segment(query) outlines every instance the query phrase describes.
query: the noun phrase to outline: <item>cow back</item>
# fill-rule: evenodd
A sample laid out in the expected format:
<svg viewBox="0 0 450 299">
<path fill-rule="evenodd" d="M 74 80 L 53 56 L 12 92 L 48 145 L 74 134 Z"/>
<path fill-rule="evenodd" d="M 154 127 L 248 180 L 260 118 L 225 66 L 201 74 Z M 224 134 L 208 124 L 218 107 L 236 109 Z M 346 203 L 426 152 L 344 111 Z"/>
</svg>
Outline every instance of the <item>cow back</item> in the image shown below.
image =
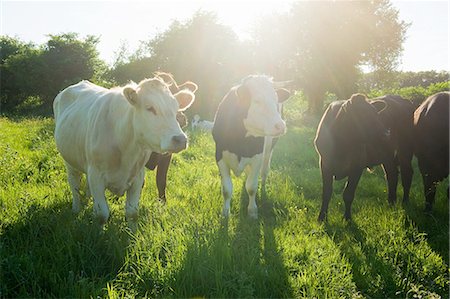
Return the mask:
<svg viewBox="0 0 450 299">
<path fill-rule="evenodd" d="M 449 96 L 450 92 L 443 92 L 431 96 L 420 105 L 416 110 L 414 114 L 414 122 L 416 137 L 415 148 L 416 154 L 419 158 L 419 162 L 425 170 L 434 173 L 437 177 L 442 178 L 448 175 L 449 169 Z"/>
</svg>

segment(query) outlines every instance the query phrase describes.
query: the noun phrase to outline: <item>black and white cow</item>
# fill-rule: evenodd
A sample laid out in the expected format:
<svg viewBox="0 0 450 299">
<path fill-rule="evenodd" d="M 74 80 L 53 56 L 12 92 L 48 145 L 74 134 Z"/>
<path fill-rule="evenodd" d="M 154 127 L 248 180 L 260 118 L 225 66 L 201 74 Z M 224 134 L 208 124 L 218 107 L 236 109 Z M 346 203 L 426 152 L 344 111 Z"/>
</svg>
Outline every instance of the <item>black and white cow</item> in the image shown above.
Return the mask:
<svg viewBox="0 0 450 299">
<path fill-rule="evenodd" d="M 222 193 L 224 198 L 223 215 L 228 218 L 233 187 L 230 175 L 230 168 L 237 177 L 245 171 L 247 175 L 245 186 L 249 197 L 248 215 L 253 218 L 257 218 L 257 207 L 255 199 L 258 186 L 259 173 L 262 172 L 262 182 L 264 186 L 269 168 L 270 159 L 274 143 L 273 138 L 283 135 L 286 131 L 286 125 L 281 116 L 281 103 L 288 99 L 291 94 L 285 89 L 279 87 L 284 84 L 273 82 L 271 77 L 260 75 L 250 75 L 242 80 L 241 84 L 233 87 L 226 95 L 220 104 L 216 113 L 212 133 L 216 146 L 216 160 L 221 177 Z"/>
</svg>

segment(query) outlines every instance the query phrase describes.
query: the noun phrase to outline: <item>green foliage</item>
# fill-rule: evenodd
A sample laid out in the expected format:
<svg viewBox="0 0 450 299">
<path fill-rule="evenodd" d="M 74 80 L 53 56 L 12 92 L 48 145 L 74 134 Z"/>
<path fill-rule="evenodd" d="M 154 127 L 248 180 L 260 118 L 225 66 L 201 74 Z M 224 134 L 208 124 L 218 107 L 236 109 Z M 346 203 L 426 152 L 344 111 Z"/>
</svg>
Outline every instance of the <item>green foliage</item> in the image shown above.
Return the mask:
<svg viewBox="0 0 450 299">
<path fill-rule="evenodd" d="M 446 197 L 447 181 L 439 186 L 432 217 L 423 214 L 424 201 L 421 182 L 416 163 L 410 205 L 404 208 L 400 204 L 389 207 L 386 197 L 386 186 L 381 169 L 364 174 L 358 187 L 353 209 L 353 223 L 343 221 L 342 181 L 336 182 L 327 225 L 316 222 L 320 206 L 321 181 L 317 155 L 313 149 L 314 126 L 289 127 L 288 133 L 280 139 L 275 148 L 265 197 L 258 191 L 259 220 L 247 219 L 246 206 L 248 202 L 243 178 L 233 177 L 234 188 L 230 218 L 226 222 L 221 216 L 222 199 L 218 169 L 214 161 L 214 145 L 211 135 L 189 131 L 190 148 L 175 155 L 169 173 L 167 190 L 168 202 L 163 206 L 156 198 L 155 173 L 148 170 L 140 205 L 139 229 L 135 235 L 128 232 L 124 215 L 124 198 L 116 198 L 107 193 L 112 215 L 104 230 L 99 229 L 92 214 L 92 200 L 84 198 L 85 207 L 79 215 L 71 214 L 71 196 L 62 159 L 56 149 L 53 137 L 54 124 L 52 119 L 25 119 L 18 121 L 0 118 L 0 263 L 0 297 L 109 297 L 113 298 L 132 297 L 191 297 L 365 298 L 446 298 L 449 291 L 449 203 Z M 299 92 L 290 106 L 286 105 L 285 115 L 296 118 L 294 110 L 306 107 L 303 96 Z"/>
<path fill-rule="evenodd" d="M 113 80 L 121 84 L 131 79 L 138 81 L 146 77 L 151 76 L 154 71 L 160 70 L 172 73 L 177 81 L 182 82 L 189 80 L 198 83 L 197 100 L 189 110 L 189 114 L 200 114 L 203 118 L 212 119 L 219 102 L 230 87 L 252 71 L 246 54 L 246 50 L 233 31 L 228 27 L 220 24 L 215 14 L 208 12 L 199 11 L 185 22 L 173 21 L 169 28 L 150 40 L 142 42 L 140 49 L 128 58 L 123 58 L 127 52 L 125 44 L 122 46 L 116 65 L 109 74 Z"/>
<path fill-rule="evenodd" d="M 98 57 L 96 46 L 100 40 L 96 37 L 90 35 L 84 39 L 79 39 L 78 35 L 73 33 L 57 35 L 51 35 L 46 44 L 39 47 L 24 44 L 19 40 L 8 37 L 1 37 L 2 52 L 4 45 L 7 50 L 2 56 L 2 64 L 0 65 L 2 93 L 1 99 L 3 111 L 11 111 L 26 101 L 28 97 L 39 97 L 47 114 L 51 113 L 51 105 L 58 92 L 69 85 L 84 79 L 89 79 L 95 82 L 99 80 L 101 75 L 106 70 L 106 66 Z"/>
<path fill-rule="evenodd" d="M 381 80 L 377 74 L 373 72 L 367 73 L 362 75 L 357 84 L 360 91 L 365 92 L 374 89 L 378 89 L 399 88 L 420 86 L 426 89 L 429 85 L 448 81 L 450 80 L 450 76 L 449 72 L 445 71 L 438 72 L 434 71 L 422 71 L 420 72 L 391 72 L 388 77 Z"/>
<path fill-rule="evenodd" d="M 116 61 L 110 69 L 98 58 L 97 46 L 100 38 L 92 36 L 81 38 L 75 33 L 50 35 L 46 44 L 37 47 L 6 36 L 0 37 L 2 55 L 0 68 L 2 91 L 0 101 L 2 111 L 17 113 L 32 109 L 22 109 L 28 98 L 39 98 L 43 107 L 32 111 L 51 113 L 51 102 L 60 90 L 82 79 L 87 79 L 106 87 L 126 83 L 131 80 L 138 82 L 159 70 L 172 73 L 179 82 L 190 80 L 198 84 L 197 99 L 187 114 L 200 114 L 203 119 L 212 119 L 220 101 L 231 86 L 250 73 L 265 73 L 272 76 L 277 80 L 294 80 L 297 89 L 301 88 L 308 102 L 308 113 L 317 115 L 322 112 L 328 94 L 334 93 L 338 98 L 347 98 L 357 89 L 356 83 L 360 74 L 360 65 L 372 67 L 376 88 L 386 88 L 386 82 L 391 82 L 408 25 L 399 19 L 398 12 L 388 0 L 372 1 L 304 1 L 293 3 L 289 11 L 279 15 L 262 17 L 254 29 L 253 35 L 249 41 L 241 41 L 230 28 L 220 23 L 216 15 L 212 12 L 198 11 L 186 22 L 175 21 L 165 30 L 148 40 L 142 41 L 138 50 L 129 55 L 126 42 L 118 49 Z M 410 83 L 415 80 L 404 79 Z"/>
<path fill-rule="evenodd" d="M 388 94 L 394 94 L 399 95 L 406 99 L 411 100 L 417 107 L 422 102 L 428 97 L 436 93 L 444 91 L 450 91 L 450 80 L 445 82 L 433 83 L 426 87 L 418 86 L 398 88 L 386 89 L 376 89 L 370 90 L 367 94 L 368 98 L 372 98 Z"/>
<path fill-rule="evenodd" d="M 267 70 L 273 70 L 296 79 L 305 92 L 309 102 L 309 107 L 314 114 L 322 113 L 325 92 L 333 92 L 340 98 L 348 98 L 355 90 L 361 64 L 367 64 L 380 71 L 388 71 L 394 69 L 398 58 L 401 52 L 401 46 L 405 36 L 407 24 L 399 19 L 397 10 L 387 1 L 302 1 L 294 3 L 289 13 L 261 21 L 264 25 L 257 28 L 256 43 L 255 49 L 264 49 L 256 52 L 258 65 L 263 66 Z"/>
</svg>

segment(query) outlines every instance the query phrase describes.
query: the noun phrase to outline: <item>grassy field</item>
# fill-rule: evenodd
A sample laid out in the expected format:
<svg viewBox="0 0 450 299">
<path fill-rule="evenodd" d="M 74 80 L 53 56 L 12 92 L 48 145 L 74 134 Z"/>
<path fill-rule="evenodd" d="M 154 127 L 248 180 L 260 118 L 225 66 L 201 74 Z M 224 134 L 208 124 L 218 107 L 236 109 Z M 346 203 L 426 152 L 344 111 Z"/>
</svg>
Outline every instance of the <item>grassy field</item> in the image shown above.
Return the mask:
<svg viewBox="0 0 450 299">
<path fill-rule="evenodd" d="M 316 221 L 321 203 L 321 181 L 316 154 L 312 144 L 315 126 L 290 126 L 288 134 L 281 138 L 275 149 L 265 200 L 258 195 L 259 220 L 247 219 L 246 205 L 248 200 L 243 185 L 243 178 L 234 178 L 234 191 L 230 218 L 227 222 L 221 217 L 222 203 L 218 170 L 214 161 L 214 147 L 211 135 L 190 132 L 190 148 L 174 157 L 169 173 L 167 196 L 169 202 L 164 206 L 156 200 L 157 194 L 153 172 L 148 171 L 140 207 L 139 228 L 135 236 L 128 232 L 124 215 L 124 199 L 107 194 L 112 216 L 103 231 L 98 228 L 93 218 L 91 200 L 85 200 L 85 207 L 78 216 L 71 213 L 71 196 L 62 159 L 55 148 L 52 119 L 33 119 L 13 120 L 0 117 L 0 297 L 255 297 L 366 298 L 449 298 L 449 203 L 446 197 L 447 182 L 440 185 L 432 216 L 423 215 L 424 203 L 421 180 L 414 159 L 415 171 L 410 205 L 404 208 L 399 202 L 395 207 L 388 206 L 384 179 L 381 169 L 362 175 L 353 207 L 353 221 L 348 223 L 343 220 L 342 182 L 336 182 L 327 224 L 320 224 Z"/>
</svg>

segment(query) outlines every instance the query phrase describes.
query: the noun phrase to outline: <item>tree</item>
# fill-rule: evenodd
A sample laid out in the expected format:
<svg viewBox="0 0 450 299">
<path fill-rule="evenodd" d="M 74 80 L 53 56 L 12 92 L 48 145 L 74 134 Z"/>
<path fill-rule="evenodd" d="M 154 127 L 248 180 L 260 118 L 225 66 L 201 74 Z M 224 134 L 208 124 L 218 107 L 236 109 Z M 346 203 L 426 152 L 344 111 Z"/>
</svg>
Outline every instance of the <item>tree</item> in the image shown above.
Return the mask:
<svg viewBox="0 0 450 299">
<path fill-rule="evenodd" d="M 31 54 L 33 51 L 34 45 L 25 43 L 18 39 L 7 36 L 0 36 L 0 91 L 1 89 L 0 98 L 0 113 L 2 109 L 4 110 L 16 105 L 18 95 L 21 91 L 20 85 L 17 81 L 13 79 L 13 75 L 7 66 L 7 62 L 9 58 L 13 56 L 24 55 L 26 56 Z M 8 97 L 11 100 L 7 101 Z"/>
<path fill-rule="evenodd" d="M 324 96 L 327 91 L 335 93 L 340 99 L 345 99 L 356 90 L 356 82 L 360 73 L 360 67 L 364 64 L 370 66 L 379 74 L 388 72 L 395 68 L 408 25 L 398 19 L 398 11 L 392 7 L 388 0 L 378 0 L 376 1 L 312 1 L 298 2 L 293 5 L 289 13 L 271 18 L 268 23 L 274 24 L 270 30 L 263 27 L 257 28 L 255 38 L 255 49 L 281 47 L 278 51 L 271 50 L 269 57 L 263 52 L 256 53 L 257 60 L 260 64 L 277 62 L 283 67 L 285 74 L 292 76 L 303 90 L 308 99 L 310 112 L 317 114 L 322 113 Z"/>
<path fill-rule="evenodd" d="M 391 79 L 388 84 L 378 80 L 378 76 L 373 72 L 363 74 L 358 82 L 358 91 L 366 93 L 374 89 L 382 90 L 394 88 L 417 87 L 422 87 L 426 88 L 431 85 L 437 83 L 446 82 L 450 80 L 450 76 L 449 72 L 445 71 L 438 72 L 433 70 L 431 71 L 409 72 L 400 72 L 396 71 L 391 73 Z"/>
<path fill-rule="evenodd" d="M 2 53 L 4 43 L 9 55 L 2 57 L 1 71 L 2 75 L 2 101 L 9 110 L 17 106 L 31 96 L 39 97 L 48 110 L 54 98 L 60 90 L 83 79 L 97 81 L 106 68 L 105 63 L 98 58 L 98 53 L 96 49 L 99 39 L 93 36 L 88 36 L 84 39 L 79 39 L 77 34 L 72 33 L 57 35 L 50 35 L 50 39 L 46 44 L 39 47 L 32 45 L 26 45 L 17 40 L 15 41 L 8 37 L 2 37 Z M 20 46 L 14 49 L 14 45 Z"/>
<path fill-rule="evenodd" d="M 398 78 L 399 87 L 405 87 L 418 86 L 427 87 L 432 84 L 437 83 L 448 81 L 450 80 L 450 76 L 449 72 L 445 71 L 438 72 L 433 70 L 433 71 L 408 72 L 399 72 L 396 74 Z"/>
<path fill-rule="evenodd" d="M 111 77 L 120 82 L 132 79 L 138 81 L 158 70 L 172 73 L 177 81 L 182 82 L 190 80 L 200 85 L 194 105 L 189 109 L 190 113 L 199 113 L 204 118 L 212 118 L 219 102 L 231 85 L 241 78 L 250 71 L 249 55 L 245 56 L 246 52 L 236 35 L 230 28 L 219 23 L 215 14 L 208 12 L 199 11 L 193 15 L 191 19 L 185 22 L 174 21 L 167 30 L 159 34 L 151 40 L 142 42 L 141 48 L 130 58 L 128 63 L 117 65 L 111 72 Z"/>
<path fill-rule="evenodd" d="M 74 33 L 67 33 L 59 35 L 50 35 L 50 39 L 44 47 L 42 57 L 46 72 L 42 74 L 46 84 L 40 88 L 40 95 L 47 99 L 53 99 L 58 92 L 69 85 L 76 83 L 83 79 L 96 81 L 106 69 L 106 65 L 99 58 L 99 54 L 96 48 L 100 38 L 89 35 L 83 39 L 79 39 L 78 34 Z"/>
</svg>

